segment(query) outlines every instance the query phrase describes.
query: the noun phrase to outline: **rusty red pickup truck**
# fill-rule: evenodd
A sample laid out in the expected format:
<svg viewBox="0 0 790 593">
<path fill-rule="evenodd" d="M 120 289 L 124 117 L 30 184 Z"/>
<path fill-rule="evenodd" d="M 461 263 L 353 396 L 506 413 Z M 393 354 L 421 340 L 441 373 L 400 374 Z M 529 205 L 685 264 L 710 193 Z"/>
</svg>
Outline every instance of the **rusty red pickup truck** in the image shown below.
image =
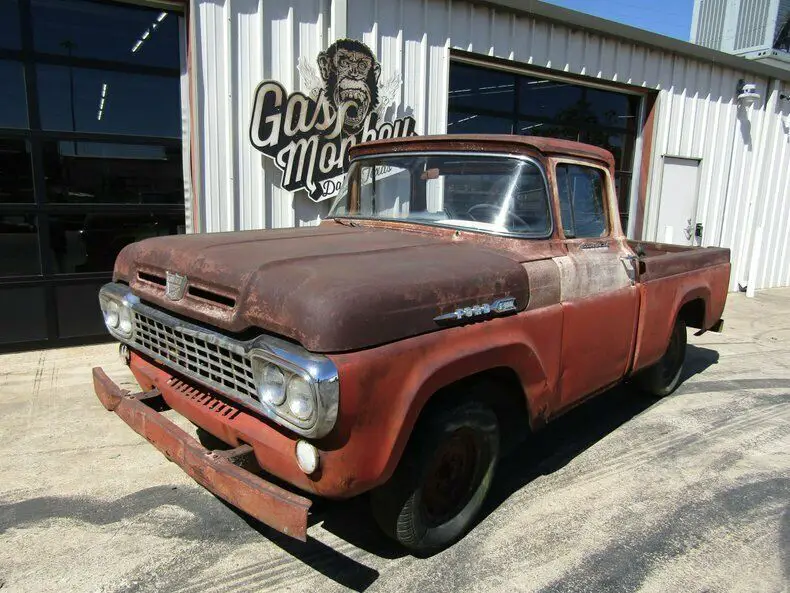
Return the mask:
<svg viewBox="0 0 790 593">
<path fill-rule="evenodd" d="M 304 541 L 312 498 L 344 499 L 368 492 L 374 517 L 385 533 L 417 555 L 447 547 L 470 530 L 489 490 L 500 457 L 509 445 L 590 397 L 628 378 L 636 391 L 664 397 L 680 384 L 688 329 L 720 331 L 730 272 L 729 249 L 679 246 L 628 240 L 621 227 L 613 181 L 614 159 L 608 151 L 580 143 L 531 137 L 471 135 L 414 137 L 364 143 L 353 148 L 346 178 L 327 218 L 316 227 L 153 238 L 127 246 L 116 259 L 113 281 L 101 288 L 99 298 L 104 320 L 141 388 L 138 394 L 121 390 L 99 367 L 92 374 L 99 400 L 211 492 L 273 528 Z M 171 409 L 196 425 L 199 440 L 180 429 L 161 412 Z"/>
</svg>

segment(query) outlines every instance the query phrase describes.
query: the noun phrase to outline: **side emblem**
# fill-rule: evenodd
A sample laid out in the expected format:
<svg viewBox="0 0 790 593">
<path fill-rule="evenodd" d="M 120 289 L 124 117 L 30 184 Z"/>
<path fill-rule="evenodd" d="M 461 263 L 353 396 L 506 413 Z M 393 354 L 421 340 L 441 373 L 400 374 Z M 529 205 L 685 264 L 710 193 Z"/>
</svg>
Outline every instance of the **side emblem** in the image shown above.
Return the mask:
<svg viewBox="0 0 790 593">
<path fill-rule="evenodd" d="M 434 321 L 439 324 L 454 323 L 458 323 L 470 320 L 476 321 L 486 317 L 508 314 L 517 311 L 516 299 L 512 297 L 506 297 L 489 303 L 456 309 L 455 311 L 435 317 Z"/>
<path fill-rule="evenodd" d="M 166 287 L 165 294 L 168 299 L 175 301 L 181 300 L 185 293 L 188 280 L 186 276 L 167 271 L 166 274 Z"/>
</svg>

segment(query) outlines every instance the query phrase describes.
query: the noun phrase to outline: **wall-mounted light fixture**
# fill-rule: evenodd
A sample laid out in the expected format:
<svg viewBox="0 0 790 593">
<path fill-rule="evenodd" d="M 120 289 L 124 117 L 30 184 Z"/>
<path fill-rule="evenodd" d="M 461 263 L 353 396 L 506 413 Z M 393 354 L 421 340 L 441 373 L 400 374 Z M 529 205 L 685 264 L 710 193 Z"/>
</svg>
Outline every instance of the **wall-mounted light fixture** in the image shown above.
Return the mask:
<svg viewBox="0 0 790 593">
<path fill-rule="evenodd" d="M 737 88 L 737 100 L 739 105 L 747 107 L 752 105 L 761 99 L 761 97 L 757 90 L 756 84 L 752 83 L 748 83 L 744 80 L 740 78 Z"/>
</svg>

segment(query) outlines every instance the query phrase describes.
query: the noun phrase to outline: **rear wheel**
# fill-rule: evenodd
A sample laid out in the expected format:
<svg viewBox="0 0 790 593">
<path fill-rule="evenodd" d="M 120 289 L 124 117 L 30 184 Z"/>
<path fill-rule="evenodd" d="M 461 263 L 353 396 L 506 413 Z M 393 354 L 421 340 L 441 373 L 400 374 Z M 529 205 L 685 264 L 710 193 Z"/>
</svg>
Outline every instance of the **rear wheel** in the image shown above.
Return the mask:
<svg viewBox="0 0 790 593">
<path fill-rule="evenodd" d="M 684 319 L 677 319 L 673 329 L 669 344 L 665 353 L 657 363 L 640 373 L 636 377 L 637 384 L 642 391 L 655 397 L 663 397 L 672 393 L 680 384 L 683 367 L 686 353 L 687 339 L 686 325 Z"/>
<path fill-rule="evenodd" d="M 372 493 L 371 500 L 375 518 L 385 533 L 416 554 L 423 555 L 440 551 L 458 540 L 472 527 L 490 487 L 499 454 L 499 428 L 496 415 L 489 407 L 479 401 L 469 401 L 455 407 L 434 409 L 419 425 L 390 481 Z"/>
</svg>

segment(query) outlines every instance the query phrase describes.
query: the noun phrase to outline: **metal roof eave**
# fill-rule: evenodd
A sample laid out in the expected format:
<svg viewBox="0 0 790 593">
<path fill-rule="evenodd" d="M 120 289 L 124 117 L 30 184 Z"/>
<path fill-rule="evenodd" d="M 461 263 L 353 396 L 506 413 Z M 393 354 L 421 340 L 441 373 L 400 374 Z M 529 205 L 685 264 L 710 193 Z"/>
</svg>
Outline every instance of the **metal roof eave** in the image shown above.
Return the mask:
<svg viewBox="0 0 790 593">
<path fill-rule="evenodd" d="M 620 23 L 537 0 L 470 0 L 474 4 L 485 5 L 495 9 L 504 9 L 511 12 L 527 15 L 558 23 L 567 27 L 576 28 L 655 48 L 660 50 L 762 76 L 790 81 L 790 71 L 750 60 L 741 57 Z"/>
</svg>

